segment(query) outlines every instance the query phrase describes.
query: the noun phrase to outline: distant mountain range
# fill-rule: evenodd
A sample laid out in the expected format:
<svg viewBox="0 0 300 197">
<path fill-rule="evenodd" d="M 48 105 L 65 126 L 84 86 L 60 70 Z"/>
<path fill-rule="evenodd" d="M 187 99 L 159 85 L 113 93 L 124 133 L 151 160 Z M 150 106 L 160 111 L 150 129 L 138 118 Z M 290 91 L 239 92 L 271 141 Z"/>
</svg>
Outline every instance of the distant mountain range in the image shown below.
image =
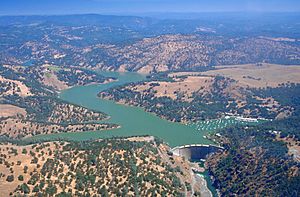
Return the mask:
<svg viewBox="0 0 300 197">
<path fill-rule="evenodd" d="M 238 64 L 263 62 L 281 64 L 300 64 L 300 26 L 294 14 L 276 14 L 252 15 L 211 13 L 196 16 L 190 19 L 167 19 L 131 16 L 114 16 L 90 14 L 86 15 L 44 16 L 0 16 L 0 33 L 1 37 L 0 46 L 0 63 L 4 64 L 23 65 L 41 65 L 47 63 L 63 66 L 75 66 L 100 68 L 106 70 L 112 70 L 148 72 L 156 72 L 172 70 L 196 70 L 204 66 L 210 66 L 226 64 Z"/>
</svg>

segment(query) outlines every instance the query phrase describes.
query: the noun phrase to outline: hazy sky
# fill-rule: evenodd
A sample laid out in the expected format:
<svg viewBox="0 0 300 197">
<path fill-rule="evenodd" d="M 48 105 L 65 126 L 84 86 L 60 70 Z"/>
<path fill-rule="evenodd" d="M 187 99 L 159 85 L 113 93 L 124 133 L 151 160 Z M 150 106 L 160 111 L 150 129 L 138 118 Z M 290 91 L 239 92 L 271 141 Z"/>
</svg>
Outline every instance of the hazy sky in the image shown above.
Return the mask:
<svg viewBox="0 0 300 197">
<path fill-rule="evenodd" d="M 46 15 L 55 14 L 67 14 L 90 13 L 108 14 L 110 13 L 114 14 L 156 12 L 221 12 L 236 11 L 261 12 L 265 11 L 270 12 L 279 11 L 283 12 L 290 11 L 300 11 L 300 0 L 0 0 L 0 15 L 46 14 Z"/>
</svg>

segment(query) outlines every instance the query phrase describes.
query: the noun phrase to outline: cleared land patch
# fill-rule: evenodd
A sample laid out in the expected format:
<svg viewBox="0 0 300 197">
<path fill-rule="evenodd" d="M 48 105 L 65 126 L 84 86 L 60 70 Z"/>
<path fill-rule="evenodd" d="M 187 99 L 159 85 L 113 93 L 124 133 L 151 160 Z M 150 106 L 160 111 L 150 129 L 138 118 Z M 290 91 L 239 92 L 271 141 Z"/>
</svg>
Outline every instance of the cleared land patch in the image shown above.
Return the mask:
<svg viewBox="0 0 300 197">
<path fill-rule="evenodd" d="M 231 78 L 239 82 L 239 84 L 249 87 L 255 88 L 276 87 L 283 83 L 300 83 L 300 66 L 287 66 L 271 64 L 245 64 L 247 65 L 223 66 L 217 66 L 215 70 L 208 71 L 201 73 L 208 75 L 219 75 Z"/>
<path fill-rule="evenodd" d="M 26 110 L 22 108 L 12 105 L 6 104 L 0 104 L 0 117 L 10 117 L 20 115 L 25 116 L 26 114 Z"/>
<path fill-rule="evenodd" d="M 53 87 L 58 90 L 63 90 L 68 88 L 69 87 L 65 82 L 61 81 L 57 78 L 57 74 L 56 76 L 53 72 L 48 72 L 44 74 L 42 82 L 46 85 L 49 86 Z"/>
</svg>

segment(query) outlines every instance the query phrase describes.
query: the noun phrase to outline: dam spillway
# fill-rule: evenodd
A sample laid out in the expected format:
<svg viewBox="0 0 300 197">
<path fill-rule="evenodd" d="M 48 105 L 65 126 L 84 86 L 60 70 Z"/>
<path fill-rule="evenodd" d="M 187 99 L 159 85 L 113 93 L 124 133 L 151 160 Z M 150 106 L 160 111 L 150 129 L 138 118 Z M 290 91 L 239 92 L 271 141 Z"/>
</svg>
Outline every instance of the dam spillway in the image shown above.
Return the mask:
<svg viewBox="0 0 300 197">
<path fill-rule="evenodd" d="M 205 160 L 208 155 L 224 149 L 224 148 L 219 146 L 213 145 L 194 144 L 190 145 L 188 145 L 175 147 L 171 150 L 173 153 L 175 155 L 184 157 L 189 160 Z"/>
</svg>

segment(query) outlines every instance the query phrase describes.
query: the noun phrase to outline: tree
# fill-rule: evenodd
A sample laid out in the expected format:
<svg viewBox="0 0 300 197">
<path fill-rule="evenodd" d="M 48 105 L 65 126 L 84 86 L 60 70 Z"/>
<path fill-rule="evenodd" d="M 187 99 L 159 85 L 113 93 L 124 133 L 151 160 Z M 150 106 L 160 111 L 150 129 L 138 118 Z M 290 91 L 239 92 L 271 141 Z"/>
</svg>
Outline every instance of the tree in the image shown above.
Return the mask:
<svg viewBox="0 0 300 197">
<path fill-rule="evenodd" d="M 19 175 L 18 178 L 19 181 L 23 181 L 24 179 L 23 175 Z"/>
<path fill-rule="evenodd" d="M 23 183 L 21 186 L 21 191 L 25 194 L 26 194 L 30 193 L 30 189 L 26 183 Z"/>
<path fill-rule="evenodd" d="M 27 150 L 25 148 L 22 150 L 22 154 L 27 154 Z"/>
<path fill-rule="evenodd" d="M 36 192 L 34 193 L 39 192 L 39 186 L 37 185 L 33 188 L 33 192 Z"/>
<path fill-rule="evenodd" d="M 109 195 L 107 190 L 105 186 L 103 186 L 100 190 L 100 192 L 101 196 L 106 197 L 110 196 Z"/>
<path fill-rule="evenodd" d="M 14 175 L 11 175 L 7 176 L 7 177 L 6 181 L 9 182 L 13 182 L 14 180 Z"/>
</svg>

